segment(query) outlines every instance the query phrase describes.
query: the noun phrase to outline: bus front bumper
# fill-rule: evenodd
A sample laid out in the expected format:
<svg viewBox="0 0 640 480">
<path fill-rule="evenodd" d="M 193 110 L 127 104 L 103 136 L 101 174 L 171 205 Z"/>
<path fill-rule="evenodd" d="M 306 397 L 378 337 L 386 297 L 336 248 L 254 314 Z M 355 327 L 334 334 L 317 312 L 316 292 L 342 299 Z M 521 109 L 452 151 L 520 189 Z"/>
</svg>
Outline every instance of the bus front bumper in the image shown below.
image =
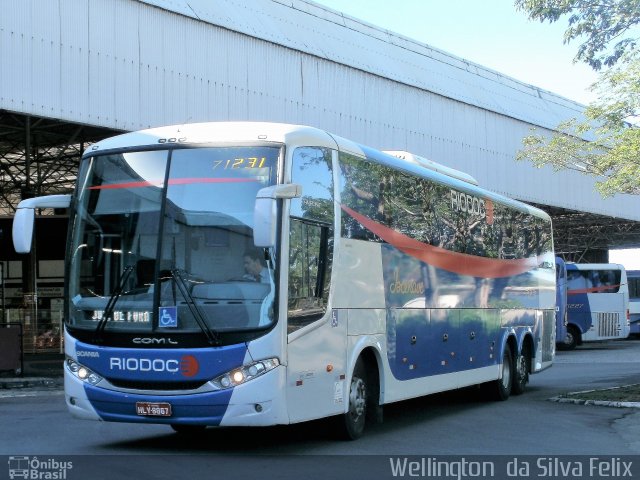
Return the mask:
<svg viewBox="0 0 640 480">
<path fill-rule="evenodd" d="M 177 392 L 173 391 L 151 392 L 117 389 L 104 380 L 95 386 L 82 381 L 65 369 L 65 399 L 70 413 L 77 418 L 115 422 L 190 425 L 225 426 L 264 426 L 288 423 L 284 408 L 283 388 L 281 383 L 285 375 L 285 367 L 280 367 L 242 385 L 233 388 L 200 392 Z M 163 408 L 149 410 L 150 404 Z"/>
</svg>

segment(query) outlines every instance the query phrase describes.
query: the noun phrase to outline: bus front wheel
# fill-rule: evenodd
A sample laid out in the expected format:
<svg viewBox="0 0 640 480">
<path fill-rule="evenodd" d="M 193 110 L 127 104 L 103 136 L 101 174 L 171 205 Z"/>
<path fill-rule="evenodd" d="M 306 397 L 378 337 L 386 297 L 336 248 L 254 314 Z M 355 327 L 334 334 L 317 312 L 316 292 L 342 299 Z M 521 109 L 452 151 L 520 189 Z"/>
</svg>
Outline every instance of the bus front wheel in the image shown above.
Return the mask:
<svg viewBox="0 0 640 480">
<path fill-rule="evenodd" d="M 579 341 L 579 333 L 577 328 L 570 324 L 567 328 L 567 332 L 563 342 L 560 343 L 559 346 L 561 350 L 569 351 L 575 349 Z"/>
<path fill-rule="evenodd" d="M 365 366 L 361 357 L 356 363 L 351 380 L 348 397 L 348 411 L 339 418 L 339 424 L 340 436 L 348 440 L 354 440 L 362 436 L 364 431 L 367 407 L 368 386 Z"/>
</svg>

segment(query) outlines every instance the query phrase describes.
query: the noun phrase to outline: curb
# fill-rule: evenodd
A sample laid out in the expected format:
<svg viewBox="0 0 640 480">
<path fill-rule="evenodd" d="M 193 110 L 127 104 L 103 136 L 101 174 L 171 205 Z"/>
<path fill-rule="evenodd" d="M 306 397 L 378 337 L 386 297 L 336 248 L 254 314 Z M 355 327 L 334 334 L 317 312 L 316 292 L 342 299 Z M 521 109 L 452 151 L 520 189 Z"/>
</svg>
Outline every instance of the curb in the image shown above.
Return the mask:
<svg viewBox="0 0 640 480">
<path fill-rule="evenodd" d="M 550 398 L 547 400 L 559 403 L 595 406 L 603 406 L 619 408 L 640 408 L 640 402 L 611 401 L 601 400 L 596 400 L 581 398 L 568 398 L 566 397 L 579 395 L 588 396 L 592 393 L 596 392 L 613 391 L 629 387 L 638 387 L 640 384 L 632 384 L 596 390 L 589 390 L 569 393 L 562 396 L 558 396 Z"/>
<path fill-rule="evenodd" d="M 640 408 L 640 402 L 622 402 L 604 401 L 584 399 L 573 399 L 561 397 L 554 397 L 547 400 L 559 403 L 582 405 L 601 406 L 613 407 L 620 408 Z"/>
<path fill-rule="evenodd" d="M 39 377 L 27 377 L 23 378 L 6 378 L 4 379 L 0 378 L 0 390 L 11 389 L 36 388 L 38 387 L 43 388 L 53 388 L 62 387 L 63 383 L 63 378 Z"/>
</svg>

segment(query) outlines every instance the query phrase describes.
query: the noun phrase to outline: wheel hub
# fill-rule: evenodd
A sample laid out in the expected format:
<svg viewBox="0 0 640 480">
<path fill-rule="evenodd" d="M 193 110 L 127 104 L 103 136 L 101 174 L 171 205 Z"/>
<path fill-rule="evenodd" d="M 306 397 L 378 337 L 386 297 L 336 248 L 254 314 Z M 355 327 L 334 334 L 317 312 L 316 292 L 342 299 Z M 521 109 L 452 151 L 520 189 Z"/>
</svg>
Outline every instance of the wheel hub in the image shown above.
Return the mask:
<svg viewBox="0 0 640 480">
<path fill-rule="evenodd" d="M 354 419 L 356 419 L 365 414 L 366 398 L 366 389 L 365 384 L 363 380 L 359 378 L 354 378 L 352 381 L 350 393 L 349 404 L 349 409 L 350 413 Z"/>
</svg>

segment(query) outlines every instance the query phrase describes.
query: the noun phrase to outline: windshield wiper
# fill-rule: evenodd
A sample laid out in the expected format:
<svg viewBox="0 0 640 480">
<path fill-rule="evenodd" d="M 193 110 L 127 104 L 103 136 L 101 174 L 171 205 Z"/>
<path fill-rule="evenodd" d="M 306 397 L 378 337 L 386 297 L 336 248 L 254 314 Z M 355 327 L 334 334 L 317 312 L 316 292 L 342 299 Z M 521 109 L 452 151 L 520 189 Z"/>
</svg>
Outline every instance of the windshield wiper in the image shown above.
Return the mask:
<svg viewBox="0 0 640 480">
<path fill-rule="evenodd" d="M 200 308 L 199 308 L 189 290 L 188 285 L 184 277 L 184 271 L 177 269 L 172 269 L 171 274 L 174 279 L 177 286 L 185 300 L 188 307 L 202 331 L 205 335 L 209 344 L 212 345 L 219 345 L 220 341 L 219 334 L 208 326 L 205 318 Z"/>
<path fill-rule="evenodd" d="M 101 340 L 101 336 L 105 328 L 108 321 L 112 318 L 116 302 L 123 292 L 124 286 L 127 280 L 134 268 L 133 265 L 127 265 L 119 278 L 116 288 L 112 293 L 105 307 L 102 318 L 100 320 L 94 332 L 94 342 L 98 344 Z"/>
</svg>

